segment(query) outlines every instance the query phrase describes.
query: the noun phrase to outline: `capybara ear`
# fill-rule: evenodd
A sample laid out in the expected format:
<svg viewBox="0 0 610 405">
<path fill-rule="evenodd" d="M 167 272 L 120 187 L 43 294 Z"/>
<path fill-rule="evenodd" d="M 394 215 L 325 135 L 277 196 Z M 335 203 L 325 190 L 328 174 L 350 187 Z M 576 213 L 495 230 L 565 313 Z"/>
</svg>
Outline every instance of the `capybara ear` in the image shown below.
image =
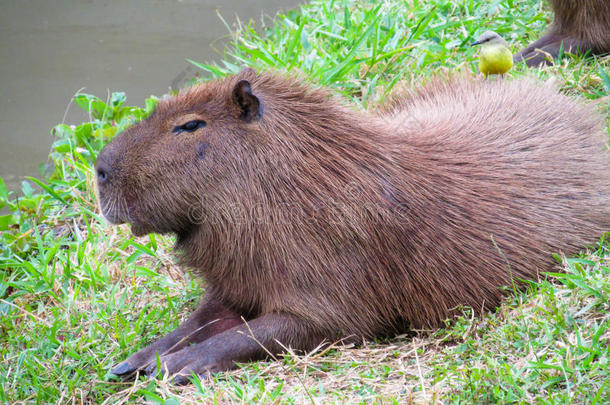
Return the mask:
<svg viewBox="0 0 610 405">
<path fill-rule="evenodd" d="M 257 78 L 257 74 L 256 70 L 250 67 L 247 67 L 243 69 L 235 76 L 239 79 L 247 80 L 252 81 L 256 79 Z"/>
<path fill-rule="evenodd" d="M 235 86 L 232 93 L 232 100 L 242 110 L 241 117 L 244 121 L 249 122 L 260 119 L 263 114 L 263 108 L 257 96 L 252 93 L 250 82 L 247 80 L 240 80 Z"/>
</svg>

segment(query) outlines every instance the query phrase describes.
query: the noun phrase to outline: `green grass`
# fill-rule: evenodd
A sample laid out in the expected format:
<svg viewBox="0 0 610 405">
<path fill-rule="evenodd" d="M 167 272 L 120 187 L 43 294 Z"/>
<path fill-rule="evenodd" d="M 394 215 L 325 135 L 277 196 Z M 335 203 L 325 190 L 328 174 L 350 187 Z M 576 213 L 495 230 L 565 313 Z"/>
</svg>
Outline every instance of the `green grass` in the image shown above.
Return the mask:
<svg viewBox="0 0 610 405">
<path fill-rule="evenodd" d="M 389 403 L 605 403 L 610 396 L 610 315 L 610 242 L 602 241 L 596 249 L 564 262 L 565 274 L 552 269 L 524 293 L 510 295 L 499 310 L 482 318 L 472 318 L 469 311 L 440 331 L 367 344 L 357 348 L 336 347 L 304 356 L 289 354 L 279 361 L 253 363 L 186 387 L 174 387 L 166 380 L 142 380 L 123 384 L 108 374 L 111 366 L 177 326 L 196 304 L 204 287 L 174 264 L 171 239 L 154 235 L 135 239 L 126 227 L 110 227 L 101 220 L 95 202 L 93 163 L 101 147 L 121 129 L 150 113 L 157 100 L 147 99 L 144 108 L 125 106 L 125 94 L 115 93 L 106 101 L 82 94 L 74 102 L 91 113 L 91 121 L 75 127 L 57 125 L 51 158 L 54 172 L 43 178 L 24 181 L 21 194 L 9 193 L 0 179 L 0 208 L 8 207 L 9 213 L 0 217 L 0 403 L 111 403 L 138 402 L 169 403 Z M 538 37 L 552 16 L 537 0 L 390 1 L 381 4 L 364 1 L 314 1 L 298 10 L 277 17 L 257 32 L 252 23 L 243 23 L 234 34 L 233 43 L 219 64 L 197 64 L 213 77 L 239 71 L 243 66 L 299 72 L 309 81 L 329 86 L 365 109 L 379 103 L 397 86 L 415 86 L 433 76 L 455 71 L 476 75 L 476 51 L 467 45 L 481 32 L 490 28 L 503 35 L 516 50 Z M 520 65 L 511 71 L 509 80 L 527 75 L 554 81 L 564 93 L 593 101 L 607 118 L 610 108 L 610 58 L 583 59 L 565 56 L 553 67 L 531 70 Z"/>
</svg>

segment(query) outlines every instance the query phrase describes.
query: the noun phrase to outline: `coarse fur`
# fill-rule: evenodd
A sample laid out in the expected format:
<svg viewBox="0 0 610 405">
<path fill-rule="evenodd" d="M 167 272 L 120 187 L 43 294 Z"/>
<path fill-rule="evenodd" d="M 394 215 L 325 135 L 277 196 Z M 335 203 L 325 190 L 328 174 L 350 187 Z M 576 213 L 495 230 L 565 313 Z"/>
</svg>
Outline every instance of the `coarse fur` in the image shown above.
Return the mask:
<svg viewBox="0 0 610 405">
<path fill-rule="evenodd" d="M 554 21 L 547 33 L 541 38 L 530 45 L 514 56 L 516 62 L 524 60 L 530 66 L 537 66 L 541 64 L 547 64 L 552 62 L 548 57 L 556 58 L 562 48 L 565 52 L 578 53 L 606 54 L 610 52 L 610 1 L 606 0 L 549 0 L 554 12 Z"/>
<path fill-rule="evenodd" d="M 495 309 L 503 295 L 502 286 L 516 285 L 554 267 L 553 253 L 574 254 L 610 230 L 610 161 L 597 114 L 589 107 L 532 81 L 481 81 L 468 78 L 438 79 L 419 89 L 398 95 L 376 111 L 355 110 L 327 91 L 283 75 L 246 70 L 236 76 L 202 84 L 161 101 L 152 115 L 115 138 L 98 157 L 100 205 L 105 216 L 115 223 L 128 222 L 138 236 L 149 232 L 176 233 L 183 263 L 206 280 L 206 295 L 199 309 L 181 328 L 136 354 L 115 369 L 115 374 L 127 374 L 146 367 L 154 373 L 155 353 L 168 354 L 161 359 L 171 373 L 218 371 L 232 367 L 234 363 L 264 357 L 265 353 L 233 332 L 252 333 L 272 352 L 281 352 L 283 345 L 306 351 L 323 342 L 344 338 L 361 339 L 438 326 L 462 304 L 479 311 Z M 178 130 L 189 121 L 207 123 L 193 132 Z M 242 317 L 251 324 L 244 330 Z M 212 322 L 215 329 L 202 331 Z M 192 358 L 205 359 L 191 365 Z"/>
</svg>

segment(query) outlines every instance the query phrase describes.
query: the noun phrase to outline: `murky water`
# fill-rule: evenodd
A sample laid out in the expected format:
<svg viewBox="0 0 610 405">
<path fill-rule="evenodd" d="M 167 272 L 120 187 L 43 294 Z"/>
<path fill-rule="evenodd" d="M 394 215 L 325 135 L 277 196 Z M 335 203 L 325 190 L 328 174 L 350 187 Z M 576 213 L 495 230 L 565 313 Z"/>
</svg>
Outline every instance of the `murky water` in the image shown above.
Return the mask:
<svg viewBox="0 0 610 405">
<path fill-rule="evenodd" d="M 12 189 L 18 189 L 24 175 L 38 175 L 38 166 L 46 161 L 53 138 L 50 132 L 51 128 L 65 119 L 65 123 L 78 123 L 87 118 L 77 107 L 68 108 L 71 97 L 81 88 L 104 99 L 111 91 L 125 91 L 130 104 L 143 105 L 144 99 L 152 94 L 161 95 L 185 80 L 185 75 L 191 75 L 197 70 L 191 68 L 186 58 L 204 62 L 219 59 L 229 32 L 218 16 L 217 10 L 229 24 L 234 22 L 236 14 L 242 20 L 254 19 L 259 24 L 263 15 L 272 16 L 278 11 L 294 8 L 304 0 L 132 0 L 128 1 L 94 0 L 0 0 L 0 175 Z"/>
</svg>

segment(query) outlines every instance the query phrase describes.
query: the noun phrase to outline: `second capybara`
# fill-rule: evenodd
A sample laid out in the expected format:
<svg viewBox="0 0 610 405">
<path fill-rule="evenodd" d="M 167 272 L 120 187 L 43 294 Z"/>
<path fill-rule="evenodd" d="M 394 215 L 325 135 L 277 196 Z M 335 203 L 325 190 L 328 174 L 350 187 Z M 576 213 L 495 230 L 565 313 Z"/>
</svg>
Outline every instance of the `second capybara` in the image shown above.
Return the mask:
<svg viewBox="0 0 610 405">
<path fill-rule="evenodd" d="M 521 279 L 533 279 L 554 265 L 553 253 L 574 254 L 610 230 L 610 159 L 599 117 L 592 108 L 533 81 L 481 81 L 468 78 L 438 79 L 419 89 L 399 94 L 374 112 L 357 109 L 326 90 L 278 73 L 257 73 L 249 69 L 237 75 L 192 87 L 161 101 L 150 117 L 126 130 L 105 146 L 96 163 L 101 211 L 113 223 L 130 223 L 134 234 L 174 233 L 182 262 L 205 280 L 206 292 L 199 307 L 179 328 L 128 358 L 112 371 L 118 375 L 156 371 L 157 353 L 165 370 L 184 383 L 187 375 L 221 371 L 286 349 L 309 350 L 322 343 L 386 336 L 414 329 L 437 327 L 463 304 L 478 311 L 495 309 L 503 297 L 503 286 L 518 285 Z"/>
<path fill-rule="evenodd" d="M 542 37 L 525 48 L 514 56 L 515 62 L 525 61 L 528 66 L 535 66 L 552 63 L 552 58 L 556 58 L 561 50 L 572 53 L 582 53 L 603 54 L 610 53 L 610 0 L 548 0 L 554 12 L 554 20 L 550 28 Z"/>
</svg>

